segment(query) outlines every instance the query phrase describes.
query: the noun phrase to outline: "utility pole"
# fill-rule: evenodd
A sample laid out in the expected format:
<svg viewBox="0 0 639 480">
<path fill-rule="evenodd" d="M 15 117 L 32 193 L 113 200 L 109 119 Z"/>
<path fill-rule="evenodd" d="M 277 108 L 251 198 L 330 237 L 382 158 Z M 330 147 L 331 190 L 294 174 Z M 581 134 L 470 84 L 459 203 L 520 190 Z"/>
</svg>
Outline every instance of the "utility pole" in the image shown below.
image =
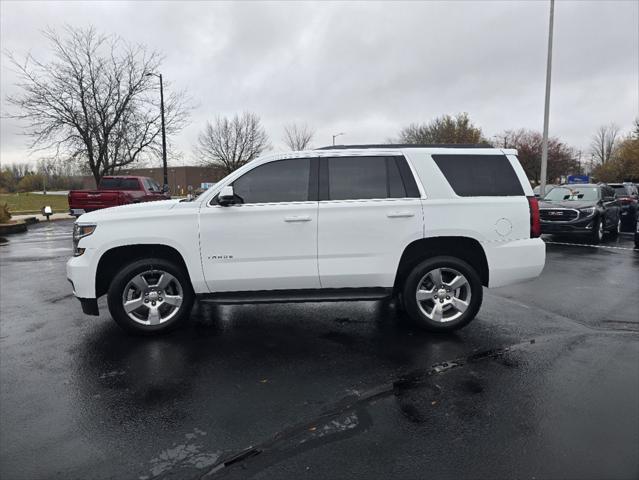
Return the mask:
<svg viewBox="0 0 639 480">
<path fill-rule="evenodd" d="M 161 113 L 162 144 L 163 173 L 163 177 L 164 189 L 168 188 L 168 174 L 167 159 L 166 146 L 165 123 L 165 115 L 163 93 L 163 79 L 162 74 L 151 73 L 147 73 L 146 76 L 155 76 L 159 78 L 160 85 Z"/>
<path fill-rule="evenodd" d="M 549 114 L 550 95 L 551 83 L 552 54 L 553 32 L 554 10 L 554 0 L 550 0 L 549 32 L 548 45 L 546 79 L 545 98 L 544 117 L 541 166 L 541 171 L 540 194 L 542 199 L 545 195 L 545 190 L 547 178 L 548 146 Z"/>
</svg>

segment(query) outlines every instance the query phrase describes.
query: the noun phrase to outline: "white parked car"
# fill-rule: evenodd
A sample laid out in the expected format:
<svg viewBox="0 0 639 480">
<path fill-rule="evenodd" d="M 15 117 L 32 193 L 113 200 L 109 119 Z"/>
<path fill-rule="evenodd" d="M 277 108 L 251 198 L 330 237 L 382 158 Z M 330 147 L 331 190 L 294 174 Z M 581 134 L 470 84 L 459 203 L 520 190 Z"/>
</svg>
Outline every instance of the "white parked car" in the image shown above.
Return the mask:
<svg viewBox="0 0 639 480">
<path fill-rule="evenodd" d="M 421 326 L 434 331 L 451 331 L 466 325 L 476 316 L 482 301 L 482 286 L 497 287 L 538 277 L 545 263 L 545 246 L 541 239 L 537 201 L 514 151 L 489 148 L 382 146 L 332 148 L 267 156 L 248 163 L 190 202 L 173 200 L 122 206 L 84 214 L 74 225 L 74 257 L 67 263 L 67 275 L 86 314 L 98 315 L 97 299 L 106 293 L 111 317 L 127 331 L 148 334 L 169 330 L 186 321 L 195 300 L 223 303 L 330 301 L 395 298 L 408 317 Z"/>
</svg>

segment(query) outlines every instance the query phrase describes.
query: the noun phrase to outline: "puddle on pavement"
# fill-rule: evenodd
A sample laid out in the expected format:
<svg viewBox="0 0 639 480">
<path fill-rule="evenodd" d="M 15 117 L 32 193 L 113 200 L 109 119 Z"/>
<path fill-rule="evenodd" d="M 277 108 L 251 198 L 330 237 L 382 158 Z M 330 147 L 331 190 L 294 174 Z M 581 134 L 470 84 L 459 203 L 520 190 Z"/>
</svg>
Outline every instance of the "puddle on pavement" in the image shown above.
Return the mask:
<svg viewBox="0 0 639 480">
<path fill-rule="evenodd" d="M 184 434 L 185 443 L 179 444 L 175 443 L 172 447 L 164 450 L 156 457 L 150 460 L 150 474 L 139 476 L 139 480 L 149 480 L 179 468 L 189 468 L 202 469 L 210 467 L 216 463 L 220 457 L 221 452 L 209 452 L 203 451 L 203 447 L 195 442 L 198 438 L 206 436 L 206 432 L 196 428 L 190 433 Z"/>
</svg>

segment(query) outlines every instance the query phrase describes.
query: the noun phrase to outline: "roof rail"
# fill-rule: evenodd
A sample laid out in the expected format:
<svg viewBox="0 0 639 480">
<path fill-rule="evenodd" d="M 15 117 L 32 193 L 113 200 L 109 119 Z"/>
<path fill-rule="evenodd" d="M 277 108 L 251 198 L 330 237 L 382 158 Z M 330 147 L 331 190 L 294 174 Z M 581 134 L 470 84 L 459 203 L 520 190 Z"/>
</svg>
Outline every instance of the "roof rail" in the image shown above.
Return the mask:
<svg viewBox="0 0 639 480">
<path fill-rule="evenodd" d="M 338 145 L 321 147 L 316 149 L 317 150 L 355 149 L 384 149 L 407 148 L 461 148 L 465 149 L 478 148 L 496 148 L 488 144 L 363 144 L 361 145 Z"/>
</svg>

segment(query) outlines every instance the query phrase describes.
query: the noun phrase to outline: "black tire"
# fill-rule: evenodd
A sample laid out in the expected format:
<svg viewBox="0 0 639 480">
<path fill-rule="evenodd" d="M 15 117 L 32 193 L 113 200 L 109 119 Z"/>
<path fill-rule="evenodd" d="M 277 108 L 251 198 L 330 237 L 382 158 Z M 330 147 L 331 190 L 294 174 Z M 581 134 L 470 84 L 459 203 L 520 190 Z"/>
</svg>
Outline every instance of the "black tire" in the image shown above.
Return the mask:
<svg viewBox="0 0 639 480">
<path fill-rule="evenodd" d="M 455 257 L 445 256 L 438 256 L 423 261 L 414 267 L 406 278 L 402 288 L 403 305 L 408 316 L 415 325 L 427 330 L 437 332 L 450 332 L 462 328 L 474 319 L 481 305 L 483 297 L 483 290 L 479 275 L 468 263 Z M 433 302 L 433 309 L 437 304 L 429 298 L 418 303 L 416 296 L 418 288 L 428 273 L 438 269 L 448 269 L 453 270 L 463 275 L 467 281 L 467 286 L 460 288 L 461 296 L 467 288 L 470 295 L 468 306 L 463 313 L 454 319 L 439 322 L 429 318 L 425 311 L 429 308 L 428 302 Z M 450 312 L 452 308 L 447 305 L 448 300 L 442 299 L 443 308 Z M 449 272 L 444 271 L 444 275 L 453 275 Z"/>
<path fill-rule="evenodd" d="M 179 266 L 167 260 L 158 258 L 149 258 L 137 260 L 127 265 L 118 272 L 113 279 L 108 290 L 107 297 L 108 308 L 112 317 L 119 326 L 130 333 L 144 335 L 154 335 L 170 331 L 178 327 L 189 317 L 194 299 L 194 295 L 187 272 Z M 181 293 L 182 299 L 181 304 L 176 308 L 167 304 L 163 309 L 171 312 L 171 318 L 158 324 L 146 325 L 133 320 L 125 310 L 123 303 L 124 290 L 132 279 L 139 275 L 149 271 L 156 272 L 164 272 L 173 276 L 177 283 L 172 282 L 168 288 L 176 289 L 179 284 L 182 292 L 168 292 L 177 294 Z M 137 311 L 144 311 L 144 304 L 142 308 Z M 158 300 L 163 299 L 159 296 Z"/>
<path fill-rule="evenodd" d="M 603 234 L 602 221 L 600 216 L 593 221 L 593 227 L 592 231 L 590 235 L 590 239 L 592 244 L 600 244 L 603 239 Z"/>
</svg>

